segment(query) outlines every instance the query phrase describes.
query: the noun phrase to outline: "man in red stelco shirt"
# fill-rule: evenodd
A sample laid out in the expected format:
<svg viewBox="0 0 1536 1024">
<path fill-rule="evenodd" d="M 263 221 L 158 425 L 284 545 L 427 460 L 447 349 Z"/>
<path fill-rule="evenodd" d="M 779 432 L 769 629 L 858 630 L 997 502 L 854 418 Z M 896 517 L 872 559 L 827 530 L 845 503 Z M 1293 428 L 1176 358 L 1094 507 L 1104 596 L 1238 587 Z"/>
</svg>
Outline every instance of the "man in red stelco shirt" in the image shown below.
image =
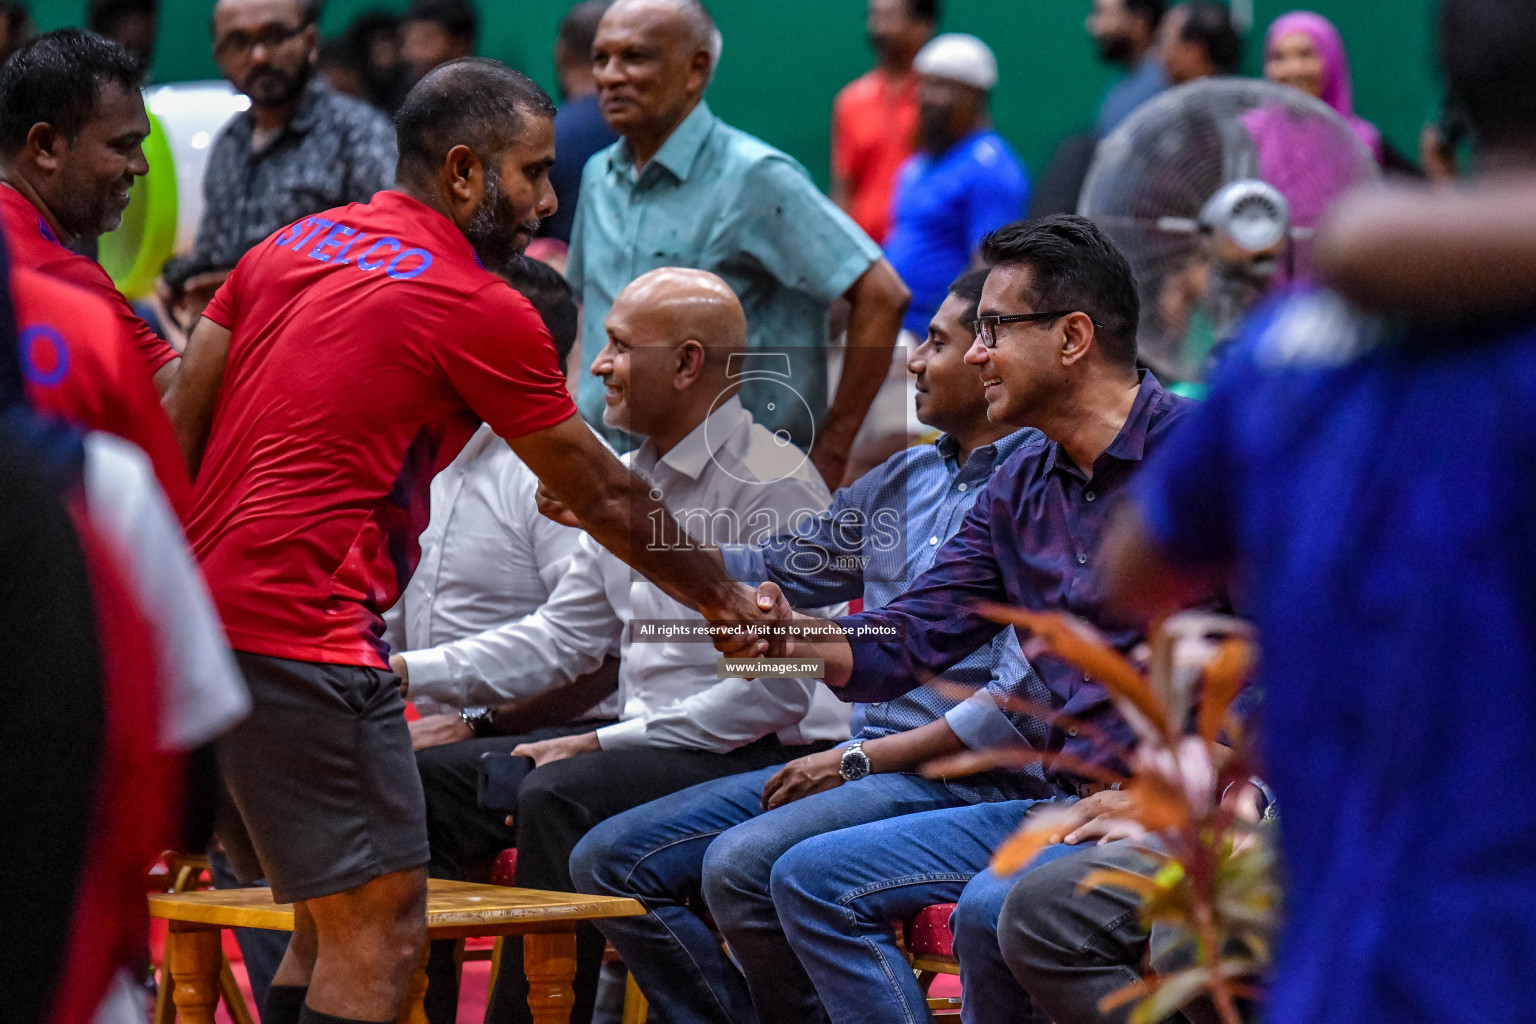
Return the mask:
<svg viewBox="0 0 1536 1024">
<path fill-rule="evenodd" d="M 178 367 L 176 352 L 135 313 L 99 263 L 66 248 L 67 244 L 96 237 L 120 225 L 134 179 L 149 172 L 141 145 L 151 129 L 140 92 L 144 69 L 124 47 L 87 32 L 66 28 L 27 41 L 0 69 L 0 219 L 14 265 L 64 280 L 96 296 L 112 309 L 163 394 Z"/>
<path fill-rule="evenodd" d="M 264 1024 L 394 1019 L 425 940 L 423 906 L 428 845 L 422 793 L 404 717 L 400 679 L 387 669 L 380 613 L 394 602 L 413 563 L 430 480 L 484 419 L 604 546 L 715 621 L 760 621 L 763 614 L 711 556 L 694 546 L 647 549 L 653 522 L 668 513 L 576 416 L 548 332 L 528 301 L 489 271 L 520 251 L 556 205 L 547 174 L 554 157 L 551 101 L 534 83 L 493 61 L 468 58 L 439 67 L 414 88 L 396 118 L 400 157 L 397 190 L 297 221 L 248 252 L 217 295 L 192 336 L 169 409 L 196 475 L 195 507 L 187 526 L 251 690 L 254 712 L 221 742 L 220 761 L 238 819 L 220 830 L 238 874 L 270 878 L 277 899 L 296 902 L 296 929 L 262 1014 Z"/>
</svg>

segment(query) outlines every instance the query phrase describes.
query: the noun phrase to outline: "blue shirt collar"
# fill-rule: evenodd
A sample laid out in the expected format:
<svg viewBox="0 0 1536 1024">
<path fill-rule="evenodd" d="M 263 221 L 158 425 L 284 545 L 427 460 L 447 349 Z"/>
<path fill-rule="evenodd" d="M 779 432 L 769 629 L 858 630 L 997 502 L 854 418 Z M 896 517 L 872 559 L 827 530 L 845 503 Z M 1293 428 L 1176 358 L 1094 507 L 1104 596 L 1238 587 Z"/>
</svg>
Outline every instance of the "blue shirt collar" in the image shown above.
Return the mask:
<svg viewBox="0 0 1536 1024">
<path fill-rule="evenodd" d="M 716 120 L 705 101 L 701 100 L 697 105 L 671 133 L 650 162 L 664 168 L 680 181 L 686 180 L 713 128 Z M 609 151 L 609 168 L 633 176 L 634 158 L 628 139 L 620 141 Z"/>
<path fill-rule="evenodd" d="M 1043 437 L 1037 429 L 1025 427 L 1015 431 L 994 442 L 976 447 L 965 464 L 969 467 L 978 456 L 989 463 L 988 471 L 997 467 L 1026 442 Z M 942 432 L 932 443 L 953 473 L 958 466 L 959 442 L 951 435 Z"/>
</svg>

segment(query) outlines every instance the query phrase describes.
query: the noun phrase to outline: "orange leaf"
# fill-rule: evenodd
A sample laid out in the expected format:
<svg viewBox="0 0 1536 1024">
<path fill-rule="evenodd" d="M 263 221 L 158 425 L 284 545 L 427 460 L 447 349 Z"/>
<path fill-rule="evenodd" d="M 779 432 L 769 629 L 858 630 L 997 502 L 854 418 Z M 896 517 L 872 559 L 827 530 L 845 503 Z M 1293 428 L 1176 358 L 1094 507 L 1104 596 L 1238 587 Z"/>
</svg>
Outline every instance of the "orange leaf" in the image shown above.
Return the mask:
<svg viewBox="0 0 1536 1024">
<path fill-rule="evenodd" d="M 1153 977 L 1131 983 L 1101 999 L 1098 1005 L 1100 1012 L 1107 1015 L 1120 1008 L 1155 992 L 1161 986 L 1161 978 Z"/>
<path fill-rule="evenodd" d="M 1191 813 L 1187 798 L 1182 789 L 1155 772 L 1144 772 L 1132 778 L 1124 788 L 1133 801 L 1133 814 L 1137 821 L 1151 833 L 1172 827 L 1183 827 L 1190 821 Z"/>
<path fill-rule="evenodd" d="M 1241 638 L 1230 637 L 1223 640 L 1203 671 L 1204 682 L 1198 721 L 1198 734 L 1208 742 L 1214 742 L 1219 734 L 1231 705 L 1241 691 L 1251 672 L 1255 661 L 1255 649 L 1251 643 Z"/>
<path fill-rule="evenodd" d="M 1076 617 L 1061 612 L 1033 612 L 1026 609 L 990 603 L 979 603 L 978 612 L 991 620 L 1024 628 L 1044 643 L 1049 653 L 1101 683 L 1109 692 L 1134 706 L 1164 738 L 1171 741 L 1167 710 L 1155 696 L 1146 680 L 1132 663 L 1102 639 L 1092 628 Z"/>
<path fill-rule="evenodd" d="M 1047 807 L 1028 815 L 1019 829 L 1005 841 L 994 854 L 991 866 L 996 873 L 1002 875 L 1012 874 L 1026 867 L 1044 847 L 1051 845 L 1052 836 L 1062 833 L 1064 823 L 1074 818 L 1069 807 Z"/>
</svg>

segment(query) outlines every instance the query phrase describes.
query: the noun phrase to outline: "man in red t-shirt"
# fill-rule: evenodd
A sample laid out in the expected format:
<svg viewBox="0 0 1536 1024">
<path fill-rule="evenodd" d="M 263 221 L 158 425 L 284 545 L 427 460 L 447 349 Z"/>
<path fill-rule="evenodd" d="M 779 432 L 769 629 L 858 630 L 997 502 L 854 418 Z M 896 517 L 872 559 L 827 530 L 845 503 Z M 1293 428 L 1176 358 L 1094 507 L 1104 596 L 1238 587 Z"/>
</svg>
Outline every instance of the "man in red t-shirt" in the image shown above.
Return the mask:
<svg viewBox="0 0 1536 1024">
<path fill-rule="evenodd" d="M 87 32 L 65 28 L 27 41 L 0 69 L 0 217 L 13 265 L 57 277 L 97 296 L 113 310 L 163 394 L 177 370 L 177 355 L 133 310 L 100 265 L 65 245 L 94 238 L 120 225 L 134 179 L 149 172 L 141 144 L 151 130 L 141 95 L 143 68 L 124 47 Z"/>
<path fill-rule="evenodd" d="M 115 310 L 93 294 L 59 280 L 18 267 L 12 267 L 11 282 L 21 365 L 31 406 L 42 412 L 52 413 L 84 427 L 109 432 L 133 442 L 147 453 L 158 481 L 179 518 L 185 520 L 191 508 L 191 492 L 185 461 L 141 359 L 125 332 Z"/>
<path fill-rule="evenodd" d="M 917 79 L 911 68 L 916 54 L 933 36 L 938 18 L 937 0 L 868 0 L 867 32 L 878 56 L 877 67 L 844 87 L 834 100 L 832 152 L 833 174 L 831 197 L 876 243 L 883 243 L 890 226 L 890 210 L 898 169 L 915 150 L 918 119 Z"/>
<path fill-rule="evenodd" d="M 598 540 L 674 596 L 716 620 L 760 621 L 764 614 L 713 557 L 686 539 L 644 481 L 626 470 L 576 415 L 549 334 L 531 304 L 490 271 L 524 248 L 555 203 L 547 172 L 554 161 L 552 103 L 533 82 L 493 61 L 471 58 L 444 65 L 415 86 L 396 117 L 400 154 L 398 189 L 296 222 L 246 253 L 208 308 L 189 342 L 172 418 L 196 474 L 196 498 L 187 527 L 252 693 L 253 714 L 221 740 L 220 763 L 237 815 L 220 832 L 238 875 L 268 877 L 277 899 L 296 902 L 296 930 L 262 1012 L 264 1024 L 330 1019 L 383 1021 L 394 1017 L 424 942 L 423 904 L 428 847 L 421 787 L 404 718 L 400 679 L 388 670 L 380 614 L 395 601 L 414 563 L 416 538 L 426 521 L 428 484 L 484 419 Z M 655 525 L 670 544 L 651 548 Z"/>
</svg>

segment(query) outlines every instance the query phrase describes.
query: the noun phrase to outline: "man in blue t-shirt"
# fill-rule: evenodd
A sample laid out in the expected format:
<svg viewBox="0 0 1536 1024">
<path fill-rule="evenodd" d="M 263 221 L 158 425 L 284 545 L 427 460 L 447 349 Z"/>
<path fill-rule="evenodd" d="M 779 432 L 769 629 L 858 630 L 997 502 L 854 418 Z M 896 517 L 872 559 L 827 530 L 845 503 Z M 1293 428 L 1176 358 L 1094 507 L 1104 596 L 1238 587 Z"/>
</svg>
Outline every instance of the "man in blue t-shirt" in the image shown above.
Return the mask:
<svg viewBox="0 0 1536 1024">
<path fill-rule="evenodd" d="M 1206 404 L 1187 420 L 1140 481 L 1117 561 L 1121 591 L 1146 611 L 1178 601 L 1180 585 L 1216 568 L 1237 568 L 1262 635 L 1268 777 L 1282 806 L 1287 918 L 1266 1018 L 1274 1024 L 1532 1020 L 1529 990 L 1536 940 L 1536 798 L 1521 781 L 1536 761 L 1536 524 L 1536 316 L 1467 314 L 1455 326 L 1418 312 L 1406 329 L 1367 319 L 1330 294 L 1300 295 L 1257 319 L 1225 364 Z M 1530 173 L 1536 141 L 1536 10 L 1522 0 L 1444 0 L 1440 12 L 1440 54 L 1449 87 L 1465 106 L 1486 167 Z"/>
<path fill-rule="evenodd" d="M 598 26 L 609 5 L 608 0 L 580 0 L 562 18 L 554 48 L 554 57 L 562 101 L 555 118 L 556 162 L 549 172 L 558 203 L 557 213 L 541 222 L 539 235 L 569 243 L 585 164 L 592 155 L 617 141 L 618 136 L 602 117 L 592 62 L 592 48 Z"/>
<path fill-rule="evenodd" d="M 892 229 L 885 243 L 886 257 L 913 294 L 902 327 L 917 345 L 947 293 L 949 283 L 971 266 L 984 235 L 1021 217 L 1030 191 L 1022 161 L 991 127 L 987 111 L 988 96 L 997 80 L 997 64 L 990 48 L 973 36 L 951 33 L 934 38 L 915 57 L 914 68 L 919 75 L 919 151 L 905 163 L 899 173 L 892 208 Z"/>
</svg>

